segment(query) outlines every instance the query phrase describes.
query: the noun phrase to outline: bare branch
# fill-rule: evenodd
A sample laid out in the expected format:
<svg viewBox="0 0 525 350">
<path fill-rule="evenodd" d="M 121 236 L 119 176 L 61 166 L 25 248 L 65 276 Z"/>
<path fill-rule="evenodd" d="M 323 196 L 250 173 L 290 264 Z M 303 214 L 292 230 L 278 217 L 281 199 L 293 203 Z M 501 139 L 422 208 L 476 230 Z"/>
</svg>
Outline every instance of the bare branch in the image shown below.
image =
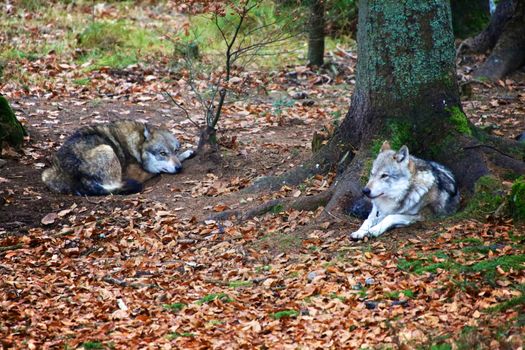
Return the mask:
<svg viewBox="0 0 525 350">
<path fill-rule="evenodd" d="M 199 129 L 200 128 L 199 124 L 192 120 L 189 113 L 186 108 L 176 101 L 170 93 L 164 90 L 163 91 L 171 100 L 171 101 L 185 113 L 187 118 L 193 125 Z"/>
</svg>

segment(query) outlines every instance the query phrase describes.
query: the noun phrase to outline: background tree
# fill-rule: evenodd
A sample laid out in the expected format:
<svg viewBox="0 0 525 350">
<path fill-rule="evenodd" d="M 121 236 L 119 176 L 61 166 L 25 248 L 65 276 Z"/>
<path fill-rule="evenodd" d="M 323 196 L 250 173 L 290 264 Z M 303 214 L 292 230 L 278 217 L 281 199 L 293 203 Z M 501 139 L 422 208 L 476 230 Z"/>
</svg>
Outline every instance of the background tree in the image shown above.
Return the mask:
<svg viewBox="0 0 525 350">
<path fill-rule="evenodd" d="M 204 115 L 204 126 L 199 126 L 190 118 L 190 114 L 185 105 L 172 96 L 168 94 L 172 101 L 185 112 L 188 117 L 200 130 L 200 136 L 198 146 L 198 152 L 209 145 L 212 151 L 217 150 L 217 139 L 216 134 L 219 121 L 222 115 L 223 108 L 226 103 L 246 95 L 250 88 L 247 76 L 240 76 L 244 68 L 256 59 L 265 55 L 264 50 L 269 49 L 275 45 L 279 45 L 294 35 L 290 27 L 294 21 L 289 17 L 273 19 L 268 21 L 258 13 L 262 0 L 231 0 L 214 2 L 208 1 L 192 1 L 192 5 L 200 7 L 200 15 L 206 17 L 208 23 L 212 22 L 222 42 L 218 56 L 211 61 L 200 61 L 193 48 L 200 34 L 194 33 L 181 51 L 182 65 L 178 67 L 183 73 L 192 93 L 202 108 Z M 197 82 L 198 80 L 207 82 L 206 86 Z"/>
<path fill-rule="evenodd" d="M 490 174 L 492 165 L 508 168 L 519 174 L 525 172 L 525 146 L 514 141 L 495 138 L 483 133 L 470 124 L 461 108 L 455 70 L 455 53 L 449 2 L 420 0 L 408 2 L 376 0 L 362 0 L 359 4 L 357 79 L 349 110 L 343 122 L 334 134 L 328 144 L 303 165 L 282 176 L 261 179 L 254 185 L 253 189 L 278 188 L 284 184 L 298 184 L 308 177 L 338 167 L 340 172 L 331 190 L 303 202 L 310 208 L 317 199 L 318 205 L 328 201 L 327 210 L 341 209 L 360 196 L 361 179 L 368 176 L 369 165 L 384 140 L 389 140 L 395 149 L 404 144 L 408 145 L 412 153 L 424 158 L 436 160 L 450 167 L 456 175 L 460 186 L 467 193 L 473 191 L 475 182 L 482 176 Z"/>
<path fill-rule="evenodd" d="M 473 74 L 477 77 L 486 77 L 492 80 L 498 80 L 513 72 L 525 64 L 525 1 L 521 0 L 503 0 L 498 3 L 487 27 L 475 37 L 465 40 L 458 49 L 458 54 L 465 50 L 476 53 L 485 53 L 490 50 L 490 55 L 479 69 Z"/>
<path fill-rule="evenodd" d="M 490 4 L 488 0 L 451 0 L 451 5 L 452 23 L 455 37 L 464 39 L 473 35 L 477 34 L 484 29 L 489 22 L 491 14 L 490 13 Z"/>
<path fill-rule="evenodd" d="M 323 65 L 324 61 L 325 33 L 325 18 L 324 20 L 325 5 L 324 0 L 310 0 L 310 10 L 308 34 L 308 64 L 320 67 Z"/>
</svg>

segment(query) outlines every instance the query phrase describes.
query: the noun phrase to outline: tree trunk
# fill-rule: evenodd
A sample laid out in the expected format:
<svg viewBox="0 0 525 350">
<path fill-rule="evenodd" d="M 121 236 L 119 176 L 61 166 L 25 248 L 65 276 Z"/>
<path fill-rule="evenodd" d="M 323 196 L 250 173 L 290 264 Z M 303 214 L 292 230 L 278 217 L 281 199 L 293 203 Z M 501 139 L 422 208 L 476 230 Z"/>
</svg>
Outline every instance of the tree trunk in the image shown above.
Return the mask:
<svg viewBox="0 0 525 350">
<path fill-rule="evenodd" d="M 325 24 L 324 13 L 325 9 L 324 0 L 311 0 L 310 7 L 309 34 L 308 45 L 308 64 L 316 66 L 321 66 L 324 61 L 324 43 L 325 37 L 324 28 Z"/>
<path fill-rule="evenodd" d="M 452 23 L 455 37 L 464 39 L 473 35 L 477 34 L 484 29 L 489 22 L 490 18 L 490 8 L 488 0 L 451 0 L 452 18 Z"/>
<path fill-rule="evenodd" d="M 23 127 L 20 123 L 16 118 L 15 115 L 9 105 L 8 101 L 2 96 L 0 96 L 0 155 L 2 148 L 2 143 L 5 142 L 13 147 L 18 148 L 22 145 L 23 139 L 26 133 Z"/>
<path fill-rule="evenodd" d="M 513 72 L 525 64 L 525 1 L 521 0 L 514 0 L 513 2 L 515 11 L 505 24 L 502 31 L 492 52 L 485 62 L 474 74 L 477 77 L 486 77 L 492 80 L 498 80 Z"/>
</svg>

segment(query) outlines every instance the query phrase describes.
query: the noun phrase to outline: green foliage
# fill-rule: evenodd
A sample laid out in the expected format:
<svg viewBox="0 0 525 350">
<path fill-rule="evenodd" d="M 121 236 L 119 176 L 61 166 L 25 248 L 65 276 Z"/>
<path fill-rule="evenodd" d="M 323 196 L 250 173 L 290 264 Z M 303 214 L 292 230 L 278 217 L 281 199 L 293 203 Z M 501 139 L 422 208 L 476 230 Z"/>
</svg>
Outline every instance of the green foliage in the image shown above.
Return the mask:
<svg viewBox="0 0 525 350">
<path fill-rule="evenodd" d="M 305 14 L 300 7 L 284 7 L 278 6 L 272 1 L 260 1 L 248 14 L 244 20 L 238 35 L 237 43 L 242 42 L 242 47 L 254 47 L 263 42 L 279 38 L 276 42 L 257 49 L 256 55 L 249 54 L 239 60 L 238 64 L 242 66 L 253 64 L 258 67 L 269 67 L 282 66 L 284 61 L 289 64 L 294 61 L 299 62 L 297 52 L 285 49 L 288 47 L 302 47 L 303 39 L 293 35 L 303 29 L 301 17 Z M 207 63 L 215 68 L 224 66 L 223 59 L 216 59 L 223 56 L 226 51 L 226 44 L 222 35 L 221 30 L 230 41 L 239 22 L 239 15 L 231 8 L 227 8 L 224 15 L 215 17 L 208 13 L 194 15 L 189 17 L 189 30 L 179 32 L 175 38 L 177 47 L 183 48 L 183 52 L 191 45 L 199 47 L 199 55 L 212 58 Z M 179 49 L 175 55 L 176 59 L 181 57 Z M 255 0 L 249 0 L 248 4 L 253 4 Z"/>
<path fill-rule="evenodd" d="M 196 304 L 201 305 L 205 303 L 209 303 L 214 301 L 217 300 L 228 303 L 235 301 L 228 294 L 224 293 L 215 293 L 207 295 L 196 302 Z"/>
<path fill-rule="evenodd" d="M 495 306 L 486 309 L 487 312 L 503 312 L 509 309 L 514 309 L 514 308 L 518 309 L 525 310 L 525 294 L 521 294 L 521 295 L 510 299 Z"/>
<path fill-rule="evenodd" d="M 492 176 L 481 176 L 475 184 L 475 191 L 472 197 L 471 197 L 467 206 L 463 212 L 459 214 L 460 216 L 481 217 L 494 212 L 501 204 L 505 198 L 503 188 L 501 182 L 496 178 Z"/>
<path fill-rule="evenodd" d="M 401 291 L 395 291 L 387 293 L 386 293 L 385 297 L 389 298 L 390 299 L 399 299 L 400 296 L 403 295 L 407 298 L 413 298 L 415 295 L 413 291 L 411 290 L 403 290 Z"/>
<path fill-rule="evenodd" d="M 283 310 L 272 314 L 271 317 L 277 320 L 283 318 L 288 318 L 297 317 L 299 314 L 299 312 L 295 310 Z"/>
<path fill-rule="evenodd" d="M 103 51 L 110 51 L 124 46 L 130 39 L 131 31 L 124 21 L 92 21 L 87 27 L 78 37 L 78 43 L 80 48 L 87 49 L 97 49 Z"/>
<path fill-rule="evenodd" d="M 105 66 L 116 68 L 124 68 L 139 61 L 139 55 L 146 55 L 149 53 L 157 53 L 162 52 L 169 48 L 159 34 L 136 26 L 136 24 L 126 20 L 113 21 L 105 20 L 91 22 L 78 36 L 78 47 L 86 51 L 84 55 L 80 57 L 80 62 L 94 61 L 91 68 L 97 68 Z"/>
<path fill-rule="evenodd" d="M 89 78 L 81 78 L 73 80 L 74 83 L 78 85 L 84 86 L 89 84 L 90 80 Z"/>
<path fill-rule="evenodd" d="M 180 311 L 188 305 L 184 303 L 177 302 L 177 303 L 168 304 L 164 304 L 163 307 L 165 309 L 173 312 L 177 312 Z"/>
<path fill-rule="evenodd" d="M 473 265 L 464 267 L 464 270 L 476 272 L 482 272 L 491 274 L 495 274 L 498 266 L 504 270 L 508 272 L 511 268 L 515 270 L 520 271 L 525 269 L 525 254 L 517 255 L 506 255 L 491 259 L 481 261 Z"/>
<path fill-rule="evenodd" d="M 465 135 L 472 136 L 472 131 L 470 128 L 468 119 L 464 113 L 459 106 L 454 106 L 448 109 L 448 111 L 450 114 L 449 121 L 454 125 L 456 130 L 460 133 Z"/>
<path fill-rule="evenodd" d="M 513 184 L 511 190 L 509 201 L 512 215 L 515 221 L 521 222 L 525 222 L 525 177 L 522 176 L 516 180 Z"/>
</svg>

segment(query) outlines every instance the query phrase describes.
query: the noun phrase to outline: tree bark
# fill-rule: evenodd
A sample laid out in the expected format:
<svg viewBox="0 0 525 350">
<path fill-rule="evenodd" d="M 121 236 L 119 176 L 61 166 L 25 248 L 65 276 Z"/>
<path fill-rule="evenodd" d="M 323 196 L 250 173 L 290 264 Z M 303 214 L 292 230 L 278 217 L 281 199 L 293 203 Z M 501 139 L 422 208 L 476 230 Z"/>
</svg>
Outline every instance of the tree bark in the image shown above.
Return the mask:
<svg viewBox="0 0 525 350">
<path fill-rule="evenodd" d="M 311 0 L 310 7 L 309 34 L 308 45 L 308 64 L 320 67 L 324 62 L 324 45 L 325 37 L 324 28 L 325 24 L 324 13 L 325 9 L 324 0 Z"/>
</svg>

